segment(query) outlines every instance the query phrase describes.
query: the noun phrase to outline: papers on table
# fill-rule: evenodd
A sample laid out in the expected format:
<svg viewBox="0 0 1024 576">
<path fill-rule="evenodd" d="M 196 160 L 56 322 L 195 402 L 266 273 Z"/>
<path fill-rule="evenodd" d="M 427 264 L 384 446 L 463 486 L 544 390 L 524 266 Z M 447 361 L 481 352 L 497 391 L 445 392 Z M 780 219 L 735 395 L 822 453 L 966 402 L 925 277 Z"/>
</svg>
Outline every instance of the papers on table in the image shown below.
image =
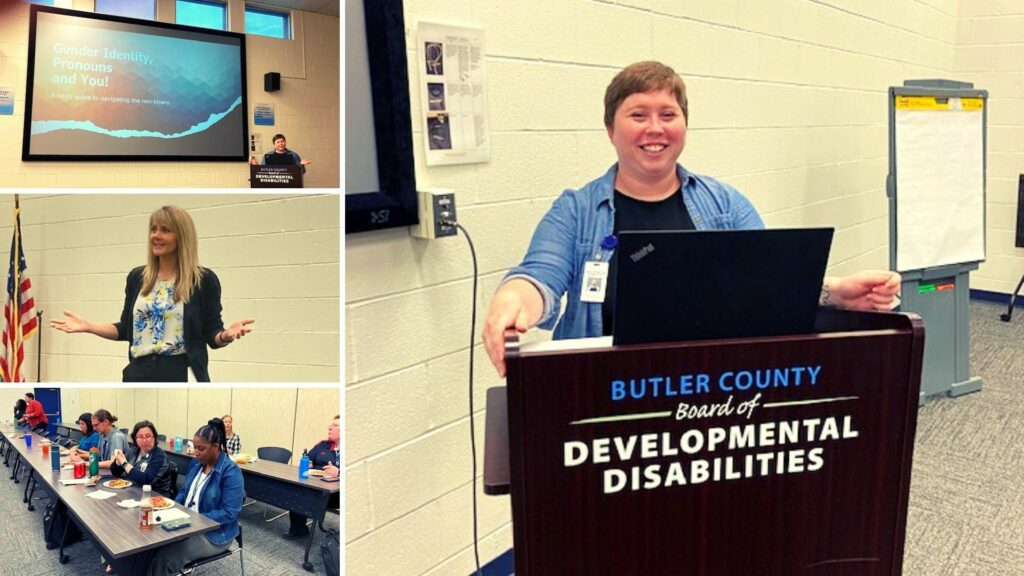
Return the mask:
<svg viewBox="0 0 1024 576">
<path fill-rule="evenodd" d="M 173 520 L 186 519 L 190 518 L 189 514 L 183 510 L 176 508 L 170 508 L 165 510 L 157 510 L 153 511 L 153 524 L 162 524 Z"/>
<path fill-rule="evenodd" d="M 88 478 L 82 478 L 80 479 L 60 479 L 59 483 L 64 486 L 73 485 L 82 485 L 86 484 L 91 480 Z"/>
<path fill-rule="evenodd" d="M 87 497 L 99 500 L 104 500 L 113 497 L 117 495 L 115 492 L 111 492 L 103 490 L 97 490 L 86 495 Z"/>
</svg>

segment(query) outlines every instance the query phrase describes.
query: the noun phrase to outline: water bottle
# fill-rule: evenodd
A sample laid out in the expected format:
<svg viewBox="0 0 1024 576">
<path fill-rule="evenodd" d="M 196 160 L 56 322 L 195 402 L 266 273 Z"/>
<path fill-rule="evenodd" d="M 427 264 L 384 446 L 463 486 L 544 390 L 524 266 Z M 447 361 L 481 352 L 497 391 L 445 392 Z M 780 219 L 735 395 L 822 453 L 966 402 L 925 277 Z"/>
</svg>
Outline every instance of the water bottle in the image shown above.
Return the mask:
<svg viewBox="0 0 1024 576">
<path fill-rule="evenodd" d="M 50 448 L 51 467 L 53 471 L 60 471 L 60 445 L 54 442 Z"/>
<path fill-rule="evenodd" d="M 310 460 L 307 454 L 307 450 L 304 450 L 301 458 L 299 464 L 299 479 L 307 480 L 309 476 Z"/>
<path fill-rule="evenodd" d="M 89 454 L 89 463 L 88 468 L 90 477 L 94 477 L 99 476 L 99 452 L 97 447 L 91 447 Z"/>
<path fill-rule="evenodd" d="M 142 497 L 140 501 L 139 526 L 141 530 L 151 530 L 153 526 L 152 525 L 153 509 L 151 495 L 151 485 L 144 485 L 142 491 Z"/>
</svg>

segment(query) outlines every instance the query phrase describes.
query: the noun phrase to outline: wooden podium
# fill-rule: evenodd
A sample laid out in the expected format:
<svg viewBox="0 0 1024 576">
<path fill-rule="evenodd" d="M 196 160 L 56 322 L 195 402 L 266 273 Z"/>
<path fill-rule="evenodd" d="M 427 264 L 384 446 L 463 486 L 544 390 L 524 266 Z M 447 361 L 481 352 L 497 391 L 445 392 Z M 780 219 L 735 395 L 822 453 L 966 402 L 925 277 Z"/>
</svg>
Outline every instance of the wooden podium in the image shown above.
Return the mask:
<svg viewBox="0 0 1024 576">
<path fill-rule="evenodd" d="M 303 188 L 303 166 L 295 165 L 275 165 L 250 165 L 250 188 Z"/>
<path fill-rule="evenodd" d="M 515 336 L 509 335 L 507 388 L 489 389 L 484 482 L 488 494 L 511 493 L 516 575 L 872 576 L 901 574 L 910 478 L 924 342 L 921 318 L 900 314 L 846 312 L 821 309 L 814 334 L 807 335 L 581 349 L 519 351 Z"/>
</svg>

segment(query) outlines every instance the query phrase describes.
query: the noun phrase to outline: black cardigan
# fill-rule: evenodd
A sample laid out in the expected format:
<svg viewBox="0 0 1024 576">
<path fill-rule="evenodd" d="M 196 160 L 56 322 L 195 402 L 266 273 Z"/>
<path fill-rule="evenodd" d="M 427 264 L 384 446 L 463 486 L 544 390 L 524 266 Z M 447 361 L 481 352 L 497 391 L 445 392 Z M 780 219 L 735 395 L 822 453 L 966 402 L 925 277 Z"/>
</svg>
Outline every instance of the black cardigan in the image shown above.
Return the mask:
<svg viewBox="0 0 1024 576">
<path fill-rule="evenodd" d="M 221 288 L 219 280 L 212 270 L 201 268 L 202 277 L 199 286 L 193 290 L 189 303 L 185 305 L 183 317 L 184 322 L 183 331 L 189 364 L 197 381 L 202 382 L 209 382 L 207 345 L 215 349 L 220 347 L 214 339 L 224 328 L 221 316 Z M 141 292 L 144 267 L 137 267 L 128 274 L 125 292 L 125 302 L 120 321 L 114 324 L 118 332 L 118 340 L 131 342 L 133 334 L 133 312 L 136 300 Z"/>
<path fill-rule="evenodd" d="M 145 472 L 136 467 L 130 472 L 126 472 L 124 468 L 116 463 L 111 463 L 110 470 L 114 477 L 130 480 L 140 487 L 147 484 L 151 485 L 152 491 L 167 497 L 171 497 L 171 485 L 169 469 L 170 464 L 163 450 L 159 446 L 155 446 L 149 453 L 149 458 L 147 468 Z M 133 444 L 128 450 L 125 456 L 128 463 L 134 463 L 141 450 Z"/>
</svg>

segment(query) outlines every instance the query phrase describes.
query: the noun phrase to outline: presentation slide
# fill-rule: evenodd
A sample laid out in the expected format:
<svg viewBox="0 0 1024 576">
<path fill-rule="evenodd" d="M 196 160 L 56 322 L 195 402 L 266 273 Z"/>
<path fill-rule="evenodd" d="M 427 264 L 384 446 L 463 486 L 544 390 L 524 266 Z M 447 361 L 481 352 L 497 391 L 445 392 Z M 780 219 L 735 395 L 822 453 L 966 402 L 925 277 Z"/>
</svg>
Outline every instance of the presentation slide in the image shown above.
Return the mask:
<svg viewBox="0 0 1024 576">
<path fill-rule="evenodd" d="M 244 36 L 70 11 L 33 7 L 24 150 L 24 160 L 94 159 L 243 160 L 247 158 L 247 130 L 245 90 Z"/>
</svg>

